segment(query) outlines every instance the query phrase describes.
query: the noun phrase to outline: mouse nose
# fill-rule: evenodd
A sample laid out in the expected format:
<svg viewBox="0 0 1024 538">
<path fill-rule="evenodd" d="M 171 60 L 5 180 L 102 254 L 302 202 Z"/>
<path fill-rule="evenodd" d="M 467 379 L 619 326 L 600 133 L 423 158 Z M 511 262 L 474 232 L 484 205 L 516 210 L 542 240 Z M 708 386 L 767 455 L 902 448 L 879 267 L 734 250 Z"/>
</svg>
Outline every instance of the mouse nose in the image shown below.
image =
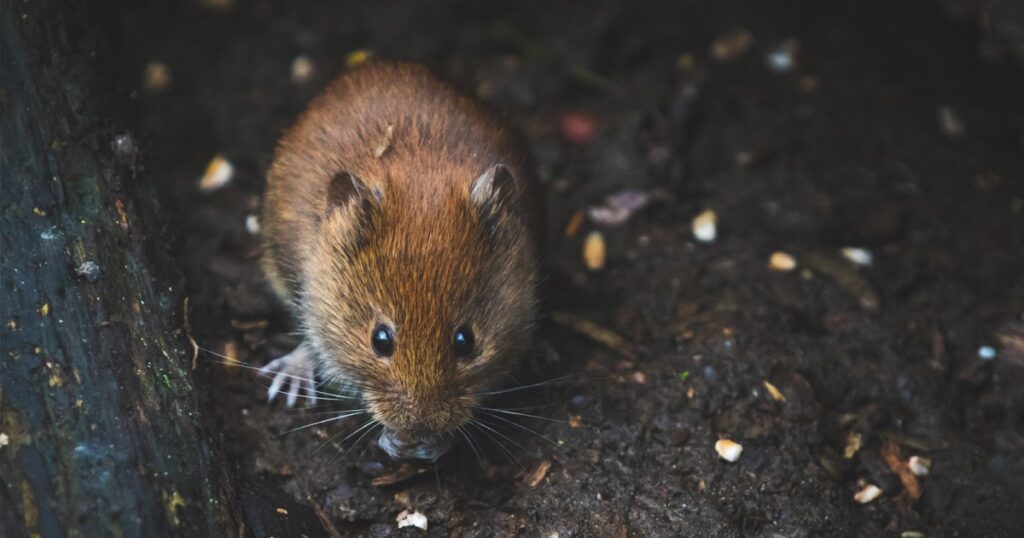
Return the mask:
<svg viewBox="0 0 1024 538">
<path fill-rule="evenodd" d="M 425 431 L 415 431 L 407 432 L 385 429 L 378 439 L 378 446 L 394 459 L 419 459 L 431 461 L 435 461 L 447 452 L 451 444 L 450 440 L 444 437 L 438 436 Z"/>
</svg>

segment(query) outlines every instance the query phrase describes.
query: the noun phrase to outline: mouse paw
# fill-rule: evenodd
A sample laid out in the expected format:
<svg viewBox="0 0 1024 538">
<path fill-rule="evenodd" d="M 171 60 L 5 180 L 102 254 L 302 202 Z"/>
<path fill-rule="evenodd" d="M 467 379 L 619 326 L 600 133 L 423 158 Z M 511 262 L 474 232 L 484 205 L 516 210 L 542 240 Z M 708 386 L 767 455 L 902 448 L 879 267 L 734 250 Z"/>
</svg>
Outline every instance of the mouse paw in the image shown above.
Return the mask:
<svg viewBox="0 0 1024 538">
<path fill-rule="evenodd" d="M 286 389 L 287 393 L 286 403 L 288 407 L 293 407 L 300 396 L 306 399 L 309 406 L 315 404 L 317 399 L 317 384 L 315 378 L 315 360 L 314 351 L 304 342 L 290 353 L 269 363 L 259 370 L 260 374 L 273 378 L 267 392 L 268 402 L 273 401 L 278 394 Z M 299 393 L 304 390 L 305 396 Z"/>
</svg>

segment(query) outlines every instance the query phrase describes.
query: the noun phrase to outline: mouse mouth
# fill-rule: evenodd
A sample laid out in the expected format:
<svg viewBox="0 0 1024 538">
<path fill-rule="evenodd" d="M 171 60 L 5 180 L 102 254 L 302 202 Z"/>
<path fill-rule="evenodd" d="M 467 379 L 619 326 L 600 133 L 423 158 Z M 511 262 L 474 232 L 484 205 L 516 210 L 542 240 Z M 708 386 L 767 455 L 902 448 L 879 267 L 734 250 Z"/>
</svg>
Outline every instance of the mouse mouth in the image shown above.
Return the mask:
<svg viewBox="0 0 1024 538">
<path fill-rule="evenodd" d="M 451 448 L 451 439 L 430 434 L 420 435 L 414 435 L 385 429 L 378 438 L 378 446 L 388 454 L 394 460 L 412 459 L 425 460 L 434 462 L 446 453 Z"/>
</svg>

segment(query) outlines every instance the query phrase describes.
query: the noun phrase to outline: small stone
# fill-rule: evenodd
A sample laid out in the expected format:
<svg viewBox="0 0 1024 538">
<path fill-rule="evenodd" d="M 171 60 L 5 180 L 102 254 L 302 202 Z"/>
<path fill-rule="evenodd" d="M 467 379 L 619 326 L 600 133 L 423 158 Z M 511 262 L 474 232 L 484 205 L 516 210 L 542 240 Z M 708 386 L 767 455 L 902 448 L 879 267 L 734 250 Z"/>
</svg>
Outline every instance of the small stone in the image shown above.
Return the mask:
<svg viewBox="0 0 1024 538">
<path fill-rule="evenodd" d="M 234 167 L 223 155 L 216 155 L 209 163 L 200 181 L 199 187 L 202 192 L 212 192 L 220 189 L 229 183 L 233 177 L 234 173 Z"/>
<path fill-rule="evenodd" d="M 604 268 L 606 260 L 606 248 L 605 241 L 601 232 L 596 230 L 589 233 L 584 241 L 583 254 L 584 261 L 587 268 L 592 271 L 598 271 Z"/>
<path fill-rule="evenodd" d="M 693 220 L 691 226 L 694 237 L 699 241 L 705 243 L 711 243 L 715 241 L 717 236 L 717 225 L 718 219 L 715 210 L 708 209 L 696 216 Z"/>
<path fill-rule="evenodd" d="M 427 530 L 428 526 L 428 521 L 425 515 L 417 511 L 407 509 L 402 511 L 396 518 L 398 528 L 403 528 L 409 526 L 414 526 L 423 530 Z"/>
<path fill-rule="evenodd" d="M 137 152 L 137 147 L 134 138 L 131 133 L 126 132 L 116 136 L 111 144 L 111 147 L 117 157 L 122 160 L 128 160 L 134 157 Z"/>
<path fill-rule="evenodd" d="M 882 491 L 879 487 L 872 484 L 866 484 L 863 488 L 856 493 L 854 497 L 855 501 L 861 504 L 867 504 L 879 497 L 882 493 Z"/>
<path fill-rule="evenodd" d="M 84 277 L 90 282 L 95 282 L 98 278 L 101 271 L 100 267 L 96 262 L 88 260 L 82 263 L 77 267 L 75 269 L 76 274 Z"/>
<path fill-rule="evenodd" d="M 261 229 L 260 224 L 259 218 L 256 214 L 251 214 L 246 217 L 245 222 L 245 227 L 248 233 L 252 235 L 258 235 Z"/>
<path fill-rule="evenodd" d="M 799 50 L 799 42 L 794 39 L 788 39 L 782 43 L 767 55 L 767 63 L 772 70 L 779 73 L 785 73 L 791 71 L 794 67 L 796 63 L 796 56 Z"/>
<path fill-rule="evenodd" d="M 143 88 L 148 92 L 154 93 L 162 91 L 168 88 L 172 80 L 171 72 L 168 66 L 162 62 L 157 60 L 153 60 L 148 63 L 143 74 Z"/>
<path fill-rule="evenodd" d="M 315 70 L 313 61 L 307 55 L 300 55 L 295 57 L 291 65 L 290 75 L 293 83 L 302 84 L 308 81 L 312 76 Z"/>
<path fill-rule="evenodd" d="M 930 471 L 931 461 L 930 459 L 918 456 L 911 456 L 908 462 L 908 467 L 915 476 L 923 477 L 928 475 Z"/>
<path fill-rule="evenodd" d="M 857 247 L 843 247 L 841 251 L 842 256 L 851 262 L 857 265 L 866 267 L 873 265 L 873 254 L 868 249 Z"/>
<path fill-rule="evenodd" d="M 777 251 L 770 256 L 769 263 L 769 268 L 775 271 L 784 272 L 788 272 L 794 270 L 797 266 L 797 261 L 793 256 L 785 252 Z"/>
<path fill-rule="evenodd" d="M 722 459 L 731 462 L 737 461 L 742 454 L 743 448 L 740 444 L 728 439 L 722 439 L 716 442 L 715 447 L 716 451 Z"/>
<path fill-rule="evenodd" d="M 938 117 L 941 131 L 947 136 L 951 138 L 957 138 L 963 136 L 966 130 L 966 127 L 963 121 L 954 109 L 949 106 L 945 105 L 939 108 L 938 113 Z"/>
<path fill-rule="evenodd" d="M 753 42 L 753 35 L 747 29 L 740 29 L 717 37 L 712 43 L 710 47 L 710 53 L 713 59 L 720 62 L 727 62 L 737 59 L 748 51 Z"/>
<path fill-rule="evenodd" d="M 997 356 L 997 352 L 994 347 L 986 345 L 978 348 L 977 353 L 979 358 L 986 361 L 995 359 Z"/>
<path fill-rule="evenodd" d="M 10 440 L 8 434 L 4 433 L 0 433 L 0 447 L 4 447 L 9 445 L 10 444 Z"/>
</svg>

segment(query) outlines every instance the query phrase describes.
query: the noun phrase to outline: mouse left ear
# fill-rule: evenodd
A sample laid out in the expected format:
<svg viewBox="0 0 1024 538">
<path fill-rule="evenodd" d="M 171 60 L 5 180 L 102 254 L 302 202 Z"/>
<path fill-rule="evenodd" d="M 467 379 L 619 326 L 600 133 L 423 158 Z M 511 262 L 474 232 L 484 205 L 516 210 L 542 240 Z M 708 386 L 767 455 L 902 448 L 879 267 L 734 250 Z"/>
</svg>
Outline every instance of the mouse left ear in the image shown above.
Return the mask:
<svg viewBox="0 0 1024 538">
<path fill-rule="evenodd" d="M 515 191 L 515 179 L 507 167 L 502 164 L 495 164 L 480 175 L 471 185 L 469 198 L 471 203 L 479 209 L 484 210 L 492 210 L 501 204 L 505 200 L 514 195 Z"/>
</svg>

